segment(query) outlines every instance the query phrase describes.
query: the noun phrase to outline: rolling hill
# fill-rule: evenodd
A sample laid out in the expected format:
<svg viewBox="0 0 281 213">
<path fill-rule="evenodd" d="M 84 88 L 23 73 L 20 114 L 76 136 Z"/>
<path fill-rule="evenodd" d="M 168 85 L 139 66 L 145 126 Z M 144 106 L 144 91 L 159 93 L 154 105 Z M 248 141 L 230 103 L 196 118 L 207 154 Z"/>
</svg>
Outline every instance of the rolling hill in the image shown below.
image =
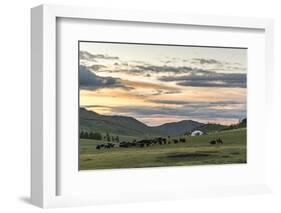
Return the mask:
<svg viewBox="0 0 281 213">
<path fill-rule="evenodd" d="M 162 132 L 157 132 L 157 130 L 152 129 L 146 125 L 139 121 L 131 117 L 123 116 L 109 116 L 101 115 L 92 111 L 89 111 L 83 108 L 80 108 L 80 130 L 87 131 L 99 132 L 103 133 L 108 132 L 112 134 L 127 135 L 135 136 L 142 135 L 160 135 L 161 133 Z"/>
<path fill-rule="evenodd" d="M 205 124 L 201 123 L 191 120 L 183 120 L 183 121 L 168 123 L 155 127 L 153 127 L 168 135 L 182 135 L 187 132 L 193 131 L 193 130 L 198 128 Z"/>
<path fill-rule="evenodd" d="M 164 136 L 168 136 L 168 135 L 172 136 L 181 135 L 188 131 L 191 131 L 204 125 L 205 124 L 190 120 L 185 120 L 177 122 L 169 123 L 164 124 L 159 126 L 153 127 L 148 126 L 132 117 L 122 116 L 113 116 L 101 115 L 95 112 L 87 110 L 83 108 L 80 108 L 80 131 L 87 131 L 98 132 L 103 133 L 108 132 L 112 134 L 134 136 L 157 136 L 159 135 Z"/>
<path fill-rule="evenodd" d="M 206 124 L 205 124 L 198 128 L 198 130 L 201 130 L 203 132 L 208 133 L 212 132 L 221 131 L 228 127 L 229 126 L 218 124 L 212 123 L 208 123 Z"/>
</svg>

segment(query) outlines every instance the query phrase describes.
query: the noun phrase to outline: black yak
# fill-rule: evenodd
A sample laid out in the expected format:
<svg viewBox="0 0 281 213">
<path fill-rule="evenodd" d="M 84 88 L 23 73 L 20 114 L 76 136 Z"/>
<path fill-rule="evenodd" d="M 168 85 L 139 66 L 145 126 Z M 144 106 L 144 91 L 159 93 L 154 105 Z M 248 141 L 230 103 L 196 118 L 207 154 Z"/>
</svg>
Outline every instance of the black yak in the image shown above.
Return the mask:
<svg viewBox="0 0 281 213">
<path fill-rule="evenodd" d="M 209 144 L 214 145 L 216 144 L 216 140 L 213 140 L 209 142 Z"/>
<path fill-rule="evenodd" d="M 185 143 L 186 141 L 186 139 L 185 138 L 181 138 L 178 140 L 182 143 Z"/>
<path fill-rule="evenodd" d="M 175 139 L 173 140 L 174 144 L 177 144 L 179 142 L 177 141 L 179 140 Z"/>
<path fill-rule="evenodd" d="M 218 144 L 223 144 L 223 142 L 219 137 L 218 139 L 210 141 L 209 144 L 213 145 Z"/>
</svg>

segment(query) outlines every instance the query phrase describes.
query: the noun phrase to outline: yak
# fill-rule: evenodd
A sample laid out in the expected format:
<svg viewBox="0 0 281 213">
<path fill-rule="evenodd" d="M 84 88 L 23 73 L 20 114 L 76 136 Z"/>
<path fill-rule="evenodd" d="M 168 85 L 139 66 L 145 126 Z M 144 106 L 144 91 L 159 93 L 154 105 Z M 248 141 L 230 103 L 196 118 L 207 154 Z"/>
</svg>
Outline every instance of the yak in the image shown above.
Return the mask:
<svg viewBox="0 0 281 213">
<path fill-rule="evenodd" d="M 218 138 L 218 139 L 210 141 L 209 144 L 213 145 L 218 144 L 223 144 L 223 140 L 222 142 L 221 138 Z"/>
<path fill-rule="evenodd" d="M 173 140 L 174 144 L 177 144 L 179 141 L 176 139 Z"/>
<path fill-rule="evenodd" d="M 211 145 L 215 145 L 216 144 L 216 140 L 213 140 L 209 142 Z"/>
<path fill-rule="evenodd" d="M 186 139 L 184 138 L 180 138 L 179 141 L 183 143 L 187 142 L 186 141 Z"/>
<path fill-rule="evenodd" d="M 217 144 L 223 144 L 223 141 L 219 138 L 215 141 L 217 141 Z"/>
</svg>

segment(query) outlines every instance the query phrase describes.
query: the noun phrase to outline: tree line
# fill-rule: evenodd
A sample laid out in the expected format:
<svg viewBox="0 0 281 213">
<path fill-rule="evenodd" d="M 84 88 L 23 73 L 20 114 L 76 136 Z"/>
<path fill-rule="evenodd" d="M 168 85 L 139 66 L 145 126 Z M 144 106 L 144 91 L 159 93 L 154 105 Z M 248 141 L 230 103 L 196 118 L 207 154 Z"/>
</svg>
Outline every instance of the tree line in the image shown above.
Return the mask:
<svg viewBox="0 0 281 213">
<path fill-rule="evenodd" d="M 95 132 L 96 133 L 92 132 L 81 131 L 80 134 L 80 138 L 83 139 L 89 139 L 102 140 L 102 136 L 101 133 Z"/>
<path fill-rule="evenodd" d="M 119 136 L 110 136 L 109 132 L 108 134 L 107 132 L 105 136 L 102 136 L 102 134 L 98 132 L 93 132 L 81 131 L 80 134 L 80 138 L 83 139 L 89 139 L 102 140 L 110 142 L 112 141 L 113 142 L 119 142 Z"/>
<path fill-rule="evenodd" d="M 246 128 L 247 126 L 247 118 L 243 118 L 245 119 L 241 119 L 238 124 L 232 124 L 229 126 L 221 130 L 224 130 L 222 131 L 226 130 L 230 130 L 242 128 Z"/>
</svg>

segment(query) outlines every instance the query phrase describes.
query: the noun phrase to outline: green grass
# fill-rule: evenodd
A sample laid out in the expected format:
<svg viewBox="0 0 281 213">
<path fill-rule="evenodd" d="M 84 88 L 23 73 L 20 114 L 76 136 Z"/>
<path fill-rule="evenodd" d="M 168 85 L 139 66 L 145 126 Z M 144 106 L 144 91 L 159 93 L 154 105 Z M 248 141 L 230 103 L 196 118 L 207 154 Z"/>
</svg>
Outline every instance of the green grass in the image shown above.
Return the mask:
<svg viewBox="0 0 281 213">
<path fill-rule="evenodd" d="M 169 166 L 183 166 L 198 165 L 221 164 L 227 164 L 246 163 L 246 129 L 236 129 L 215 133 L 211 133 L 207 135 L 191 137 L 192 136 L 185 137 L 188 141 L 185 143 L 160 145 L 159 144 L 142 148 L 117 148 L 96 150 L 96 144 L 106 143 L 102 141 L 80 139 L 80 170 L 103 169 L 130 168 L 152 167 Z M 219 137 L 224 141 L 224 145 L 210 145 L 208 142 Z M 141 139 L 132 137 L 120 136 L 122 140 L 128 139 L 126 140 Z"/>
</svg>

